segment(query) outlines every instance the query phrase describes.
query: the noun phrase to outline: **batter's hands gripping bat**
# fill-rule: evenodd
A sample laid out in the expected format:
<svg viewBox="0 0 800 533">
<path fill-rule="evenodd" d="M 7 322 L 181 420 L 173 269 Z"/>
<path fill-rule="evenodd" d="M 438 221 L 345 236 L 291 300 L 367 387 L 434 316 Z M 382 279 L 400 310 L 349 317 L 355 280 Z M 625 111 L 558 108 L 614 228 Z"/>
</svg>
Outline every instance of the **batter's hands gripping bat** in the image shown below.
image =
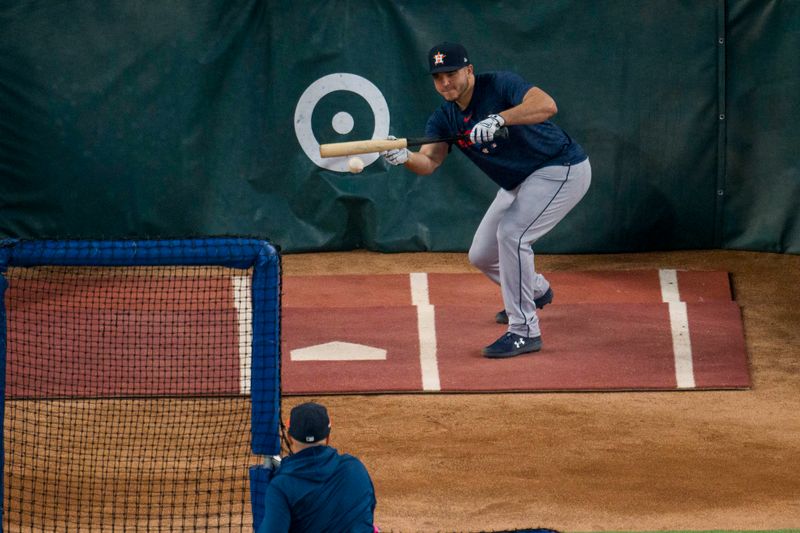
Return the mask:
<svg viewBox="0 0 800 533">
<path fill-rule="evenodd" d="M 469 140 L 469 134 L 461 134 L 455 136 L 435 138 L 411 138 L 387 139 L 376 139 L 324 144 L 320 144 L 320 156 L 325 158 L 330 157 L 337 157 L 384 151 L 441 142 L 455 142 L 459 140 Z M 496 138 L 507 138 L 509 134 L 506 126 L 497 130 L 494 136 Z"/>
</svg>

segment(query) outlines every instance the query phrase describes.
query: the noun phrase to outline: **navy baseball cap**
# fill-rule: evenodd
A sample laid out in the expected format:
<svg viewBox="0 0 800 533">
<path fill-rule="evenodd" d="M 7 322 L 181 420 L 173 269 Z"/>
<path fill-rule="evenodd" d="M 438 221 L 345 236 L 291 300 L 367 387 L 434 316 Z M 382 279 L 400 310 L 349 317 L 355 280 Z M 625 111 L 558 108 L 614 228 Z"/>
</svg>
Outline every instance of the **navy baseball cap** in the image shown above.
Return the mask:
<svg viewBox="0 0 800 533">
<path fill-rule="evenodd" d="M 460 44 L 456 43 L 443 42 L 431 48 L 428 56 L 429 70 L 430 74 L 441 72 L 449 72 L 457 70 L 469 65 L 470 63 L 466 49 Z"/>
<path fill-rule="evenodd" d="M 323 405 L 312 402 L 307 402 L 294 407 L 290 414 L 289 427 L 288 429 L 289 435 L 299 442 L 306 443 L 313 443 L 321 441 L 328 437 L 331 425 L 327 410 Z"/>
</svg>

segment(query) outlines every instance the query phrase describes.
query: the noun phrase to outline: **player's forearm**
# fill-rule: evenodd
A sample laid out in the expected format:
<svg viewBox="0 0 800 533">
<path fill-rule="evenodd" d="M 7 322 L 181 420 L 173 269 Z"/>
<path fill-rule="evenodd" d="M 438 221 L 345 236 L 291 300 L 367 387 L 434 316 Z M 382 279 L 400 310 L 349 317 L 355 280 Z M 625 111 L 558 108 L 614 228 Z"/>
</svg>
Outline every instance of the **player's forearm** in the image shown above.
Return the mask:
<svg viewBox="0 0 800 533">
<path fill-rule="evenodd" d="M 437 162 L 433 159 L 425 154 L 418 152 L 409 151 L 409 157 L 404 166 L 409 170 L 420 175 L 428 175 L 433 173 L 438 167 L 440 163 Z"/>
<path fill-rule="evenodd" d="M 499 113 L 505 121 L 506 126 L 514 125 L 535 124 L 546 121 L 557 113 L 557 107 L 555 101 L 543 91 L 537 88 L 532 88 L 526 95 L 522 102 L 516 106 Z"/>
</svg>

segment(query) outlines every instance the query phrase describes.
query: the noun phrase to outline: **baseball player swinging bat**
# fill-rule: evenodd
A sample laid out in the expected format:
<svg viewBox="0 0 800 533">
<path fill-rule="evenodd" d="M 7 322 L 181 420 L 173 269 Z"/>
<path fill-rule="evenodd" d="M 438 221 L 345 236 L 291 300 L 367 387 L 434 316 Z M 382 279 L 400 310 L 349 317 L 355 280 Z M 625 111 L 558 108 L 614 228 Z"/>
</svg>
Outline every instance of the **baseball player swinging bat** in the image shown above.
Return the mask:
<svg viewBox="0 0 800 533">
<path fill-rule="evenodd" d="M 432 138 L 415 138 L 381 139 L 363 140 L 337 143 L 323 144 L 320 145 L 320 156 L 325 158 L 330 157 L 336 157 L 384 151 L 441 142 L 454 142 L 460 140 L 469 138 L 469 133 L 462 134 L 448 137 Z M 495 134 L 495 138 L 508 138 L 508 129 L 504 127 L 498 130 Z"/>
</svg>

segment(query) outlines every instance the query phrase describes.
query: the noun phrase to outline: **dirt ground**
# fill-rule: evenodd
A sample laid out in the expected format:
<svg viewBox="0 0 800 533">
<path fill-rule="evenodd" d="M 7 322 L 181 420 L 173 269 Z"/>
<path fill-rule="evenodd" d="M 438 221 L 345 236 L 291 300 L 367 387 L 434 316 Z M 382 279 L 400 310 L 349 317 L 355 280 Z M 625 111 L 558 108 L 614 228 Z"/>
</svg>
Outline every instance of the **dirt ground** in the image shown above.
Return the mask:
<svg viewBox="0 0 800 533">
<path fill-rule="evenodd" d="M 735 297 L 742 308 L 753 386 L 748 391 L 684 392 L 504 394 L 434 394 L 304 397 L 285 398 L 284 413 L 303 400 L 316 399 L 329 406 L 333 420 L 332 446 L 361 458 L 371 472 L 377 493 L 376 521 L 384 531 L 482 531 L 541 526 L 571 531 L 691 529 L 776 529 L 800 527 L 800 270 L 800 256 L 730 251 L 696 251 L 613 255 L 537 255 L 537 269 L 543 272 L 561 270 L 668 268 L 699 270 L 723 270 L 731 272 Z M 429 272 L 474 272 L 464 254 L 389 254 L 352 252 L 286 255 L 283 259 L 284 275 L 300 275 Z"/>
</svg>

